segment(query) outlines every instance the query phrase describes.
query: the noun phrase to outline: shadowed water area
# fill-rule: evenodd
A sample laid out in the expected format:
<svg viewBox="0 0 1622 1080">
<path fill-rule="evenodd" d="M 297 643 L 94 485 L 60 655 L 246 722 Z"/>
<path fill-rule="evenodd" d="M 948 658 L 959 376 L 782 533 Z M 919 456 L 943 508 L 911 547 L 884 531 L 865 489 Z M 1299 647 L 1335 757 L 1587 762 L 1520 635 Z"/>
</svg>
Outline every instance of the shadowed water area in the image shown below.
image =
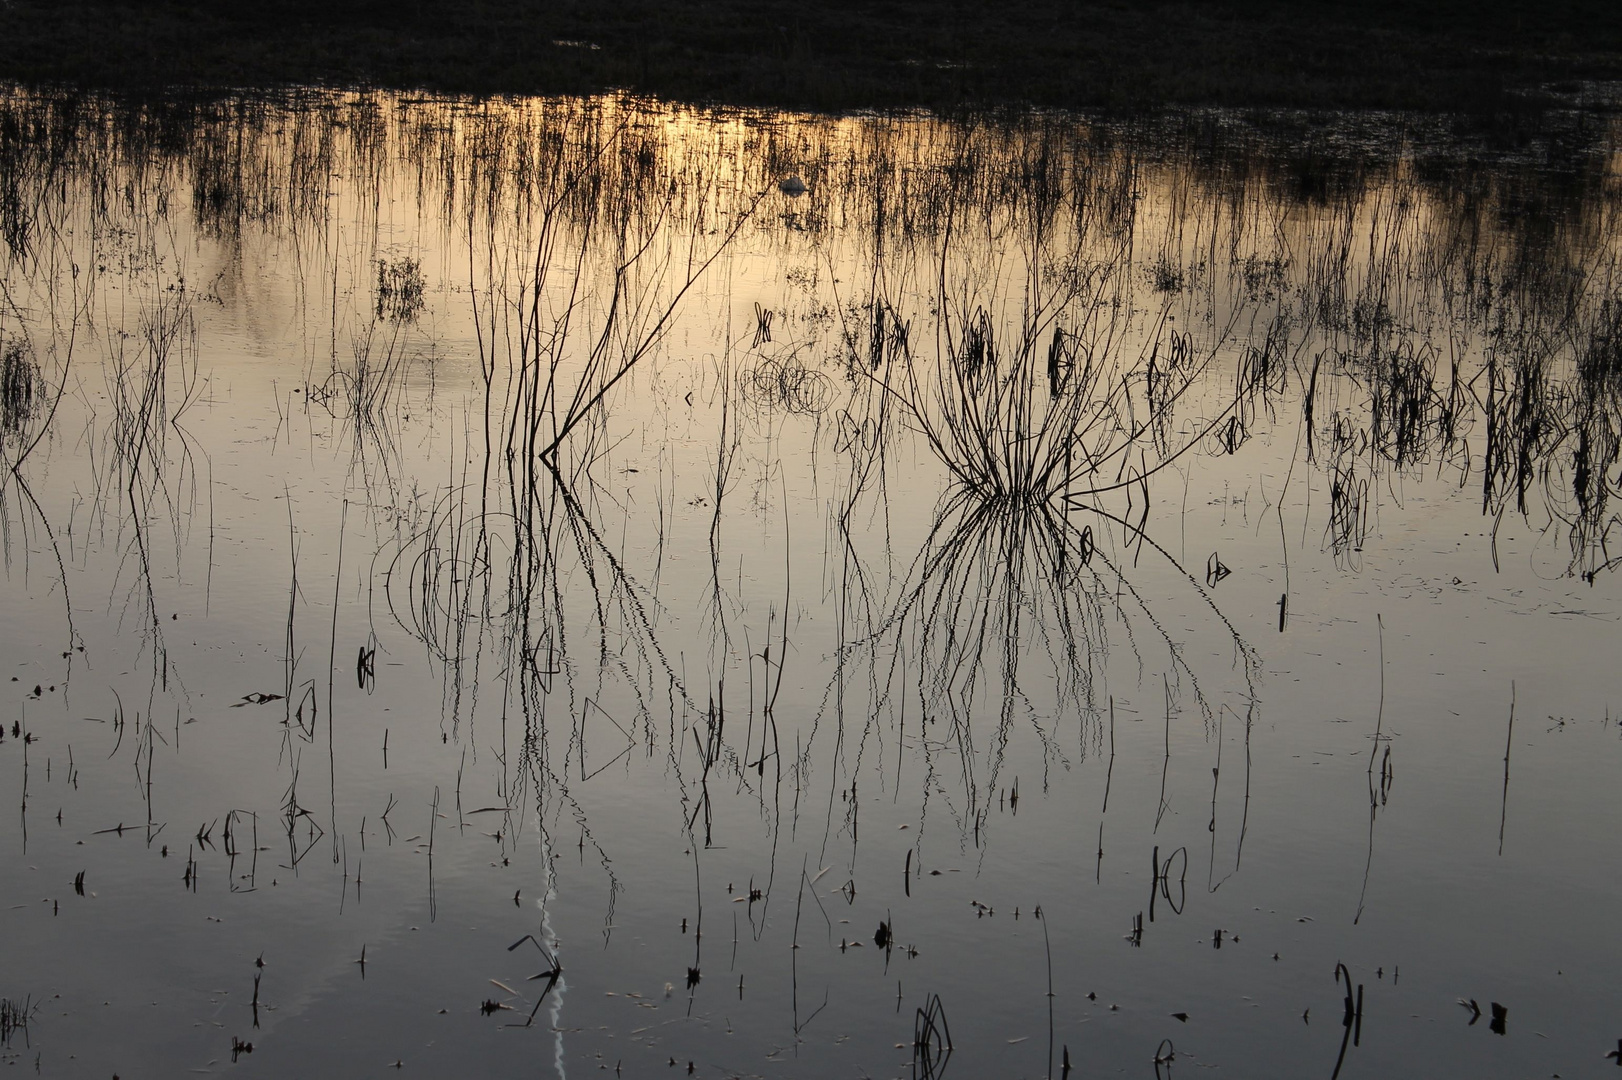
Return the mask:
<svg viewBox="0 0 1622 1080">
<path fill-rule="evenodd" d="M 6 694 L 0 743 L 0 1056 L 44 1076 L 454 1076 L 956 1077 L 1598 1075 L 1617 1044 L 1621 728 L 1611 718 L 1622 554 L 1622 161 L 1609 120 L 1552 114 L 1507 146 L 1433 119 L 1203 113 L 1128 124 L 1054 114 L 972 121 L 695 110 L 616 98 L 479 100 L 315 93 L 141 103 L 12 90 L 0 96 L 0 688 Z"/>
</svg>

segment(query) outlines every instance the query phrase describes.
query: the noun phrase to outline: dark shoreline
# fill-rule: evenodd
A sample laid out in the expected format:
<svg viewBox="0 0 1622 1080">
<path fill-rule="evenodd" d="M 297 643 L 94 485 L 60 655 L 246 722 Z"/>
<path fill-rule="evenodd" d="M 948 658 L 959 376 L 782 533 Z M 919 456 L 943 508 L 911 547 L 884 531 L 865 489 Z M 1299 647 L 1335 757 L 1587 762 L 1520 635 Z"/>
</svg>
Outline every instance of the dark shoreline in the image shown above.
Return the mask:
<svg viewBox="0 0 1622 1080">
<path fill-rule="evenodd" d="M 1009 105 L 1134 112 L 1177 106 L 1410 110 L 1486 116 L 1534 113 L 1549 106 L 1613 109 L 1622 93 L 1592 86 L 1622 80 L 1622 4 L 1575 0 L 1547 4 L 1532 17 L 1511 0 L 1439 0 L 1421 7 L 1392 0 L 1298 2 L 1235 0 L 1220 5 L 1012 0 L 1008 4 L 834 1 L 817 6 L 744 4 L 734 0 L 627 0 L 613 5 L 479 0 L 454 5 L 440 0 L 271 0 L 243 5 L 165 0 L 13 0 L 0 7 L 0 80 L 128 92 L 320 85 L 481 94 L 591 93 L 614 89 L 696 103 L 774 106 L 822 111 L 923 107 L 947 112 Z"/>
</svg>

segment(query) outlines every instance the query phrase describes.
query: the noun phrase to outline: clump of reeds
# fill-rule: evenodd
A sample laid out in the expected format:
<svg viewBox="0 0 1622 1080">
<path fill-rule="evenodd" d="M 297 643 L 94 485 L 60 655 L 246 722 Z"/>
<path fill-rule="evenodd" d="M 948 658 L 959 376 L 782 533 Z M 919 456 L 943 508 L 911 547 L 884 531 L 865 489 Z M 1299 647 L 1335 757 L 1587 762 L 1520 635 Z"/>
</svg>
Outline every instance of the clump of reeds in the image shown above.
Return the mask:
<svg viewBox="0 0 1622 1080">
<path fill-rule="evenodd" d="M 30 1017 L 36 1009 L 30 997 L 21 1001 L 0 997 L 0 1046 L 9 1048 L 15 1035 L 20 1032 L 27 1038 L 27 1028 Z"/>
<path fill-rule="evenodd" d="M 942 1004 L 938 994 L 931 994 L 925 1006 L 916 1011 L 913 1050 L 914 1075 L 928 1079 L 941 1075 L 954 1049 Z"/>
<path fill-rule="evenodd" d="M 1371 527 L 1368 480 L 1359 474 L 1356 454 L 1342 454 L 1331 467 L 1330 510 L 1325 530 L 1325 544 L 1338 561 L 1362 551 Z"/>
<path fill-rule="evenodd" d="M 108 390 L 114 406 L 112 442 L 115 459 L 129 476 L 141 476 L 150 484 L 165 465 L 167 433 L 202 391 L 202 381 L 198 367 L 198 333 L 193 311 L 195 297 L 182 278 L 166 284 L 154 279 L 141 302 L 137 334 L 128 338 L 136 344 L 131 352 L 118 343 L 107 367 Z M 149 257 L 159 258 L 154 246 Z"/>
<path fill-rule="evenodd" d="M 1567 570 L 1592 583 L 1599 572 L 1615 568 L 1622 557 L 1609 554 L 1608 539 L 1622 520 L 1613 508 L 1615 466 L 1622 457 L 1622 296 L 1603 300 L 1597 319 L 1577 360 L 1568 441 L 1575 441 L 1562 476 L 1563 489 L 1554 501 L 1553 512 L 1567 523 L 1572 560 Z"/>
<path fill-rule="evenodd" d="M 1416 348 L 1410 340 L 1404 339 L 1394 347 L 1375 351 L 1368 360 L 1366 374 L 1370 382 L 1370 439 L 1373 448 L 1398 468 L 1425 461 L 1434 448 L 1445 449 L 1455 437 L 1461 402 L 1456 366 L 1451 389 L 1446 395 L 1437 387 L 1437 361 L 1434 349 L 1425 344 Z"/>
<path fill-rule="evenodd" d="M 1527 496 L 1550 448 L 1561 440 L 1563 425 L 1559 415 L 1562 407 L 1551 391 L 1550 369 L 1553 358 L 1545 348 L 1528 347 L 1516 351 L 1507 363 L 1490 354 L 1486 373 L 1487 395 L 1483 410 L 1486 427 L 1485 459 L 1483 465 L 1483 511 L 1500 514 L 1512 494 L 1516 510 L 1523 515 L 1528 512 Z"/>
<path fill-rule="evenodd" d="M 1169 294 L 1180 292 L 1184 285 L 1184 271 L 1166 255 L 1163 255 L 1152 264 L 1145 268 L 1145 274 L 1152 288 L 1156 293 Z"/>
<path fill-rule="evenodd" d="M 943 333 L 933 372 L 910 363 L 884 381 L 954 478 L 976 498 L 1003 503 L 1012 511 L 1033 517 L 1043 510 L 1096 509 L 1096 496 L 1140 487 L 1154 474 L 1193 450 L 1235 416 L 1282 371 L 1283 342 L 1270 340 L 1265 351 L 1252 350 L 1239 370 L 1233 399 L 1180 438 L 1170 439 L 1171 419 L 1182 401 L 1211 372 L 1228 333 L 1220 329 L 1215 343 L 1196 352 L 1187 336 L 1171 333 L 1163 349 L 1164 323 L 1154 328 L 1151 345 L 1134 357 L 1122 348 L 1123 327 L 1112 319 L 1097 325 L 1095 313 L 1108 306 L 1118 265 L 1102 264 L 1079 271 L 1072 298 L 1057 308 L 1078 319 L 1067 329 L 1050 313 L 1052 330 L 1041 334 L 1031 325 L 1000 333 L 985 308 L 978 308 L 952 333 Z M 1140 450 L 1156 449 L 1156 461 L 1142 459 Z"/>
<path fill-rule="evenodd" d="M 407 257 L 395 259 L 379 259 L 376 264 L 375 311 L 377 319 L 395 322 L 410 322 L 415 320 L 425 306 L 424 297 L 426 282 L 419 260 Z"/>
<path fill-rule="evenodd" d="M 918 690 L 927 710 L 948 723 L 959 746 L 972 748 L 978 740 L 979 694 L 1002 703 L 991 727 L 986 793 L 994 790 L 1008 734 L 1028 706 L 1021 667 L 1026 656 L 1045 656 L 1054 666 L 1043 682 L 1061 710 L 1096 716 L 1096 666 L 1107 657 L 1111 623 L 1142 621 L 1209 720 L 1211 701 L 1154 609 L 1157 601 L 1133 582 L 1131 569 L 1144 551 L 1229 633 L 1247 685 L 1255 675 L 1255 656 L 1204 590 L 1147 531 L 1151 476 L 1208 444 L 1215 431 L 1263 393 L 1284 348 L 1281 332 L 1266 356 L 1241 360 L 1232 399 L 1189 425 L 1172 422 L 1179 407 L 1214 373 L 1220 344 L 1194 345 L 1189 335 L 1170 332 L 1164 315 L 1140 352 L 1122 347 L 1126 329 L 1112 301 L 1125 261 L 1079 267 L 1035 320 L 996 319 L 984 304 L 970 308 L 961 322 L 951 319 L 944 289 L 938 296 L 937 354 L 873 375 L 954 478 L 934 516 L 928 541 L 909 570 L 884 623 L 897 633 L 914 632 Z M 986 805 L 969 792 L 977 830 Z M 1124 553 L 1106 537 L 1120 527 Z M 1035 727 L 1051 753 L 1051 735 Z"/>
<path fill-rule="evenodd" d="M 1579 379 L 1592 394 L 1596 395 L 1603 391 L 1622 392 L 1622 292 L 1602 300 L 1594 326 L 1589 331 L 1586 346 L 1578 356 L 1577 371 Z"/>
<path fill-rule="evenodd" d="M 9 437 L 18 436 L 43 406 L 47 396 L 46 388 L 39 366 L 34 360 L 26 342 L 18 339 L 0 339 L 0 436 Z"/>
<path fill-rule="evenodd" d="M 307 383 L 304 388 L 306 400 L 321 407 L 334 417 L 348 422 L 358 443 L 362 435 L 370 435 L 381 441 L 389 437 L 398 410 L 390 408 L 403 390 L 412 359 L 401 323 L 380 318 L 368 323 L 351 341 L 352 362 L 346 366 L 334 365 L 323 381 Z"/>
<path fill-rule="evenodd" d="M 24 260 L 31 252 L 34 227 L 34 217 L 21 189 L 19 178 L 12 169 L 0 169 L 0 238 L 13 260 Z"/>
<path fill-rule="evenodd" d="M 1291 261 L 1277 254 L 1267 257 L 1252 254 L 1246 256 L 1238 265 L 1239 276 L 1249 299 L 1254 300 L 1273 298 L 1283 292 L 1287 283 L 1286 275 Z"/>
</svg>

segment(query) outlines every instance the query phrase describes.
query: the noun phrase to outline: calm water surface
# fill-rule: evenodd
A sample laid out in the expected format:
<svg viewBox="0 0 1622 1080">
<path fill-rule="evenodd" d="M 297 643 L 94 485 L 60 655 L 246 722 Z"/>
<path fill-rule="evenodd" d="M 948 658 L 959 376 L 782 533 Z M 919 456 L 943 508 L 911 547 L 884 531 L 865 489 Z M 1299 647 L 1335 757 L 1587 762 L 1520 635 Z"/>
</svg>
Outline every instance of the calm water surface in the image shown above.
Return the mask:
<svg viewBox="0 0 1622 1080">
<path fill-rule="evenodd" d="M 1622 431 L 1622 161 L 1606 125 L 1558 116 L 1509 146 L 1403 118 L 1187 117 L 1132 128 L 1056 116 L 980 123 L 701 112 L 618 100 L 477 102 L 318 94 L 143 106 L 13 91 L 0 98 L 0 532 L 6 559 L 0 613 L 4 1061 L 42 1075 L 922 1077 L 1171 1076 L 1609 1076 L 1618 1039 L 1622 730 L 1614 723 Z"/>
</svg>

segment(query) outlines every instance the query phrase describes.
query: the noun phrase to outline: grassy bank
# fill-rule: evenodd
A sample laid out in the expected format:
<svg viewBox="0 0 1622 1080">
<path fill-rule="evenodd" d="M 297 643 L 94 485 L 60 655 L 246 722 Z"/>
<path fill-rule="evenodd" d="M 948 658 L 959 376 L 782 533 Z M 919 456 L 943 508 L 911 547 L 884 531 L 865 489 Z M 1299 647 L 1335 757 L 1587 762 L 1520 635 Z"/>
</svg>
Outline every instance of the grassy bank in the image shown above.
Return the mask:
<svg viewBox="0 0 1622 1080">
<path fill-rule="evenodd" d="M 331 83 L 487 93 L 588 92 L 617 87 L 673 98 L 828 109 L 1011 103 L 1066 107 L 1139 109 L 1170 105 L 1402 108 L 1486 112 L 1526 108 L 1528 89 L 1580 93 L 1584 81 L 1622 78 L 1622 4 L 1597 0 L 1562 0 L 1534 7 L 1505 0 L 1438 0 L 1422 5 L 1390 0 L 1231 0 L 1218 4 L 1112 0 L 1009 0 L 1005 3 L 829 0 L 810 5 L 746 3 L 742 0 L 624 0 L 611 4 L 550 0 L 266 0 L 249 4 L 169 0 L 5 0 L 0 3 L 0 78 L 114 89 Z"/>
</svg>

